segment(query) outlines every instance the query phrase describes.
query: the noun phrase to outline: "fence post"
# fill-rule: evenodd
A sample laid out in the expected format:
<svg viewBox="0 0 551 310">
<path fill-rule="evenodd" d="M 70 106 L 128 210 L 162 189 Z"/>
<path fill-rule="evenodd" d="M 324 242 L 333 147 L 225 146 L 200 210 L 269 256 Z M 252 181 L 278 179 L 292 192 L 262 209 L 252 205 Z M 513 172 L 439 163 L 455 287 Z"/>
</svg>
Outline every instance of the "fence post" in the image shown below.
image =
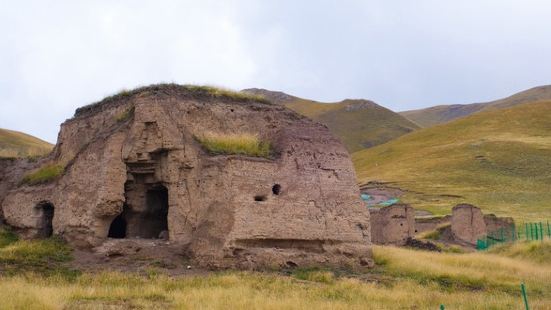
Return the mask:
<svg viewBox="0 0 551 310">
<path fill-rule="evenodd" d="M 524 301 L 525 309 L 528 310 L 529 310 L 529 306 L 528 302 L 527 297 L 525 286 L 525 284 L 523 283 L 521 283 L 521 287 L 522 295 Z"/>
<path fill-rule="evenodd" d="M 528 240 L 528 223 L 525 223 L 525 239 Z"/>
<path fill-rule="evenodd" d="M 549 221 L 547 221 L 547 223 L 548 237 L 550 237 L 551 239 L 551 227 L 549 223 Z"/>
<path fill-rule="evenodd" d="M 539 224 L 540 230 L 540 234 L 542 242 L 544 239 L 543 226 L 543 225 L 541 221 Z"/>
</svg>

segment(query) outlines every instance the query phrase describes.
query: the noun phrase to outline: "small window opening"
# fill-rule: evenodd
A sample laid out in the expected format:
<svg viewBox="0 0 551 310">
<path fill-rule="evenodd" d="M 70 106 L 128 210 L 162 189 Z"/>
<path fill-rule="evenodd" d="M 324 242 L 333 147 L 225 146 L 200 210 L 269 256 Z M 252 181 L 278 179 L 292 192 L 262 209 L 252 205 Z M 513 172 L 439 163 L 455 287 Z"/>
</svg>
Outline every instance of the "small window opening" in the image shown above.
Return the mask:
<svg viewBox="0 0 551 310">
<path fill-rule="evenodd" d="M 254 195 L 254 200 L 257 201 L 266 201 L 267 199 L 267 197 L 263 195 L 256 195 L 255 197 Z"/>
<path fill-rule="evenodd" d="M 272 189 L 272 193 L 275 195 L 279 195 L 281 191 L 281 186 L 280 184 L 276 184 L 274 185 L 273 185 Z"/>
</svg>

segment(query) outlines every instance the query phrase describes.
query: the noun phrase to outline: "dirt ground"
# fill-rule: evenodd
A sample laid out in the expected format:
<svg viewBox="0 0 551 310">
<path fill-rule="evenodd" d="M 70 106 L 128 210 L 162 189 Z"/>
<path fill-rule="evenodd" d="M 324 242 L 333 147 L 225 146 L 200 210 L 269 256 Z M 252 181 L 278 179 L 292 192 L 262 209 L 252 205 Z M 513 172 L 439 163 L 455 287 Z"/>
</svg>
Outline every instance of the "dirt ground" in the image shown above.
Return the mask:
<svg viewBox="0 0 551 310">
<path fill-rule="evenodd" d="M 85 250 L 75 249 L 73 253 L 74 258 L 68 267 L 87 272 L 116 271 L 127 273 L 145 273 L 152 270 L 159 271 L 170 276 L 178 276 L 199 275 L 209 273 L 208 269 L 196 267 L 193 263 L 183 252 L 180 247 L 163 240 L 147 239 L 110 239 L 102 245 L 91 250 Z"/>
</svg>

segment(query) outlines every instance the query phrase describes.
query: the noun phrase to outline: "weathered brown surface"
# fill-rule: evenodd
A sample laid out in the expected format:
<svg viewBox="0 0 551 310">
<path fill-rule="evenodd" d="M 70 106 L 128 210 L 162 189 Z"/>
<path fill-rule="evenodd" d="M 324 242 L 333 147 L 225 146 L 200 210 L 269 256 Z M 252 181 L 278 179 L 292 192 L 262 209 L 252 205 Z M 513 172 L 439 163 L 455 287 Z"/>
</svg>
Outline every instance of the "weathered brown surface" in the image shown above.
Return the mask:
<svg viewBox="0 0 551 310">
<path fill-rule="evenodd" d="M 513 218 L 509 217 L 498 217 L 493 214 L 488 214 L 483 217 L 485 223 L 486 229 L 486 233 L 492 235 L 492 236 L 501 238 L 502 237 L 508 240 L 514 240 L 515 238 L 514 233 L 515 235 L 515 224 Z"/>
<path fill-rule="evenodd" d="M 263 266 L 306 265 L 371 265 L 369 212 L 361 202 L 352 164 L 344 146 L 329 133 L 328 129 L 281 106 L 258 102 L 242 102 L 226 98 L 194 97 L 178 86 L 170 85 L 163 87 L 152 87 L 87 108 L 77 110 L 76 116 L 62 124 L 57 145 L 47 161 L 66 164 L 64 175 L 50 184 L 14 187 L 0 198 L 6 221 L 28 236 L 37 236 L 43 221 L 42 203 L 51 203 L 54 207 L 53 232 L 64 237 L 73 245 L 90 248 L 106 242 L 113 220 L 126 222 L 126 238 L 166 238 L 183 249 L 199 264 L 206 266 L 252 268 Z M 273 144 L 275 151 L 273 158 L 268 159 L 229 155 L 208 155 L 193 137 L 206 131 L 229 133 L 236 131 L 254 133 Z M 17 184 L 21 175 L 15 175 L 6 182 Z M 272 193 L 272 187 L 278 183 L 281 187 L 279 194 Z"/>
<path fill-rule="evenodd" d="M 453 238 L 459 242 L 464 242 L 470 245 L 476 245 L 477 239 L 483 236 L 487 232 L 483 214 L 479 208 L 469 204 L 458 204 L 452 210 L 451 227 Z"/>
<path fill-rule="evenodd" d="M 380 208 L 369 208 L 371 219 L 371 239 L 374 244 L 385 244 L 404 245 L 408 238 L 414 237 L 415 233 L 415 225 L 414 210 L 410 205 L 404 204 L 396 204 L 391 206 Z"/>
</svg>

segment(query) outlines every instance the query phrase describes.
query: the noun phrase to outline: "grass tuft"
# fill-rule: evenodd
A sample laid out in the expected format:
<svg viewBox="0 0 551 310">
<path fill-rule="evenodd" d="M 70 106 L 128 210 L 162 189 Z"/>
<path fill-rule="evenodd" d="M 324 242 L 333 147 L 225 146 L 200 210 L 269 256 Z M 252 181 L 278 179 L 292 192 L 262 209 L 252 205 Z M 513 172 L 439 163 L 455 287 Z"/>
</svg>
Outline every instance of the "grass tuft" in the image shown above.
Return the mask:
<svg viewBox="0 0 551 310">
<path fill-rule="evenodd" d="M 226 134 L 211 132 L 207 132 L 195 136 L 196 140 L 209 152 L 215 154 L 232 154 L 267 158 L 270 156 L 271 146 L 269 142 L 260 140 L 258 135 L 248 133 Z"/>
<path fill-rule="evenodd" d="M 302 280 L 315 282 L 322 283 L 333 283 L 335 280 L 335 276 L 333 272 L 326 270 L 320 270 L 316 268 L 304 268 L 302 269 L 298 269 L 293 272 L 293 276 L 298 279 Z"/>
<path fill-rule="evenodd" d="M 183 87 L 188 91 L 196 95 L 204 95 L 210 97 L 231 99 L 241 101 L 253 101 L 267 103 L 271 103 L 268 99 L 263 96 L 244 92 L 238 92 L 228 89 L 210 86 L 184 85 Z"/>
<path fill-rule="evenodd" d="M 51 163 L 43 166 L 37 170 L 29 173 L 22 178 L 21 184 L 35 185 L 38 184 L 46 183 L 50 182 L 54 180 L 62 174 L 65 168 L 64 165 Z"/>
</svg>

